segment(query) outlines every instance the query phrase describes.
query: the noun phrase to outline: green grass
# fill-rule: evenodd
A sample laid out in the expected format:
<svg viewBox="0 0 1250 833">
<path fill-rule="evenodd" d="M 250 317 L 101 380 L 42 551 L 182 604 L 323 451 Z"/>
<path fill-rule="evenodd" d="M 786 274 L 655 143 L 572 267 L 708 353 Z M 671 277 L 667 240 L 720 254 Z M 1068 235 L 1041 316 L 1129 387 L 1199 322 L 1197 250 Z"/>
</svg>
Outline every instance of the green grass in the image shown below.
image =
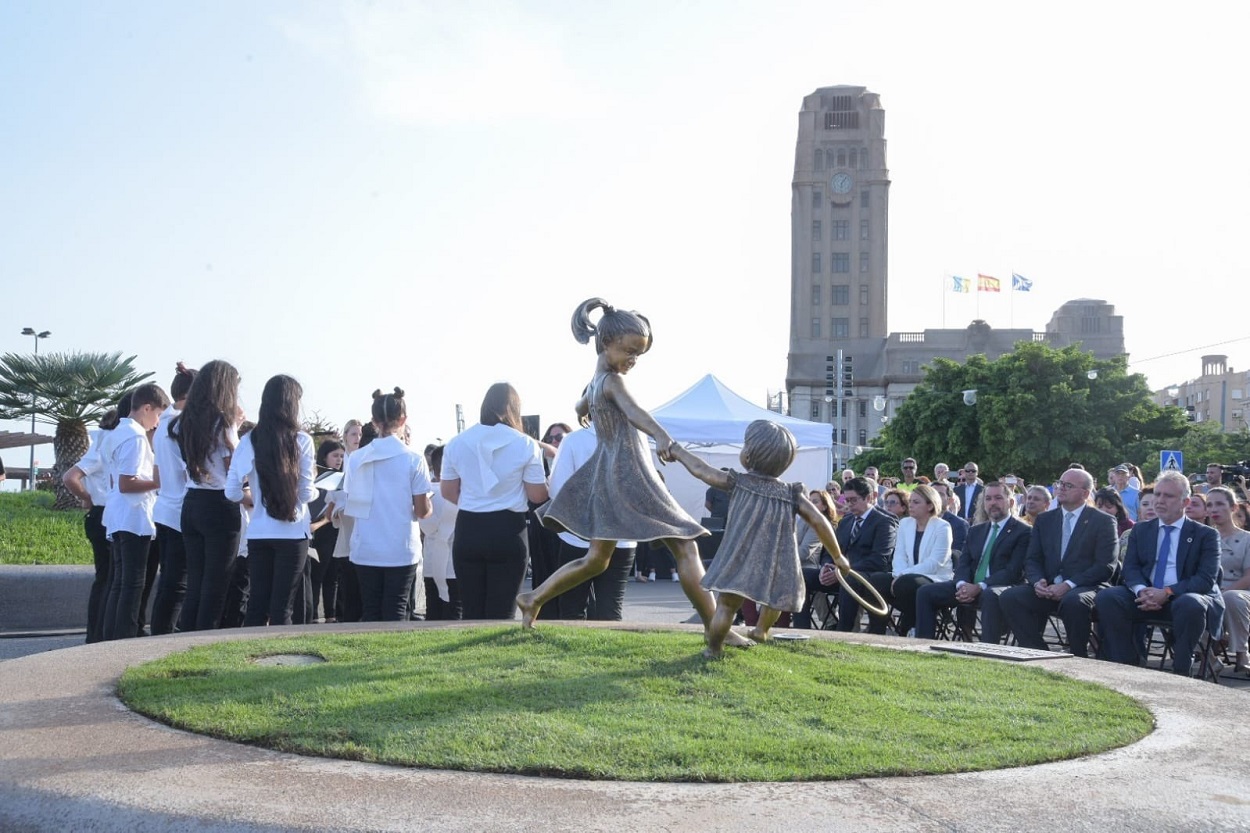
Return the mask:
<svg viewBox="0 0 1250 833">
<path fill-rule="evenodd" d="M 83 524 L 83 511 L 56 511 L 51 508 L 55 499 L 54 493 L 41 491 L 16 493 L 0 492 L 0 564 L 53 564 L 58 565 L 93 564 L 92 550 L 85 536 Z"/>
<path fill-rule="evenodd" d="M 791 781 L 984 770 L 1081 756 L 1124 745 L 1152 731 L 1153 719 L 1144 707 L 1122 694 L 1034 667 L 817 640 L 760 646 L 713 662 L 700 657 L 701 639 L 692 633 L 622 631 L 546 626 L 531 634 L 512 626 L 251 640 L 202 646 L 127 670 L 118 691 L 127 705 L 159 721 L 216 737 L 311 755 L 434 768 L 648 781 Z M 325 658 L 323 665 L 257 666 L 255 658 L 282 653 L 306 653 Z"/>
</svg>

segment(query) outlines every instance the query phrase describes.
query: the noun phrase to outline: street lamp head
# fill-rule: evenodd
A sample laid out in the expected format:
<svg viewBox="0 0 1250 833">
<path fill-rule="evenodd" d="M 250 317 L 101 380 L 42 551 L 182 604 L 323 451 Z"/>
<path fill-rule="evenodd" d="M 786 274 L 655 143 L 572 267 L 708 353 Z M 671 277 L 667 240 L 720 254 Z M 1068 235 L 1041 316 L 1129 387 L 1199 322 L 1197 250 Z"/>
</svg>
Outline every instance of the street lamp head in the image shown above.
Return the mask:
<svg viewBox="0 0 1250 833">
<path fill-rule="evenodd" d="M 887 403 L 885 397 L 881 395 L 874 396 L 873 404 L 874 410 L 880 412 L 884 411 Z"/>
<path fill-rule="evenodd" d="M 1093 380 L 1097 379 L 1098 375 L 1098 371 L 1096 369 L 1092 369 L 1088 371 L 1086 375 L 1089 380 Z"/>
<path fill-rule="evenodd" d="M 46 338 L 51 335 L 51 331 L 43 331 L 37 334 L 37 338 Z"/>
<path fill-rule="evenodd" d="M 963 391 L 963 403 L 968 406 L 976 405 L 977 399 L 977 389 L 969 389 Z"/>
<path fill-rule="evenodd" d="M 32 336 L 36 335 L 36 331 L 30 327 L 25 327 L 22 331 L 21 335 Z"/>
</svg>

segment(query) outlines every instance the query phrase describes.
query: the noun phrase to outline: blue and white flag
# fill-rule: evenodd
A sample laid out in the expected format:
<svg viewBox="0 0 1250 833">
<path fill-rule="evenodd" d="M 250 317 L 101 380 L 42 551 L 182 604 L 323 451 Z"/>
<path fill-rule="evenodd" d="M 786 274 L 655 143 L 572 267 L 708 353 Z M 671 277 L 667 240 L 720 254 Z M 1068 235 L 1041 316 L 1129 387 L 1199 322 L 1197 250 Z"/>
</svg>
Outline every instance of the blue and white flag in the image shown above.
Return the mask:
<svg viewBox="0 0 1250 833">
<path fill-rule="evenodd" d="M 1015 291 L 1027 292 L 1031 291 L 1033 282 L 1029 279 L 1017 273 L 1012 272 L 1012 290 Z"/>
<path fill-rule="evenodd" d="M 958 293 L 967 293 L 971 292 L 972 284 L 971 280 L 958 276 L 950 276 L 951 280 L 951 291 Z"/>
</svg>

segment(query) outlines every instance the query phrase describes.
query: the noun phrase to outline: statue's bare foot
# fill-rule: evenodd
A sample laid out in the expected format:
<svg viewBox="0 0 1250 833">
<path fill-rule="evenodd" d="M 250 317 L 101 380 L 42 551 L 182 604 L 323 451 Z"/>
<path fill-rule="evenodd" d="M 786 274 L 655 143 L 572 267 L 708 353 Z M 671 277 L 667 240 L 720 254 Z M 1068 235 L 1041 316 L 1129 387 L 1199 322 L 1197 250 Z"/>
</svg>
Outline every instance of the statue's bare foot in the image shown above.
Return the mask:
<svg viewBox="0 0 1250 833">
<path fill-rule="evenodd" d="M 539 611 L 539 607 L 534 602 L 532 593 L 524 593 L 517 596 L 516 603 L 522 614 L 521 623 L 523 629 L 533 629 L 535 620 Z"/>
<path fill-rule="evenodd" d="M 731 629 L 726 635 L 724 642 L 728 647 L 745 648 L 751 648 L 756 644 L 746 637 Z"/>
<path fill-rule="evenodd" d="M 702 652 L 702 657 L 709 659 L 723 659 L 723 650 L 715 650 L 709 646 Z"/>
<path fill-rule="evenodd" d="M 768 631 L 763 631 L 757 626 L 749 630 L 746 635 L 751 640 L 758 643 L 769 641 L 771 637 Z"/>
</svg>

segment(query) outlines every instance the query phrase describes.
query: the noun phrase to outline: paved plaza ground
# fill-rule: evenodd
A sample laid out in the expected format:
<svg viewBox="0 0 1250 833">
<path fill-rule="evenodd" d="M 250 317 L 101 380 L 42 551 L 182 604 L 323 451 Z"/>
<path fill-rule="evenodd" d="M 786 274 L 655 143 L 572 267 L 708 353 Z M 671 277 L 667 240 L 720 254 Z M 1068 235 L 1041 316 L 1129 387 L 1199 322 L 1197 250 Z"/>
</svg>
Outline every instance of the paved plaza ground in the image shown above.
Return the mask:
<svg viewBox="0 0 1250 833">
<path fill-rule="evenodd" d="M 1189 831 L 1250 829 L 1250 785 L 1243 754 L 1250 745 L 1250 729 L 1240 717 L 1248 701 L 1241 685 L 1213 685 L 1162 673 L 1072 658 L 1046 661 L 1052 670 L 1111 686 L 1143 701 L 1156 717 L 1158 729 L 1139 743 L 1090 758 L 994 772 L 804 784 L 788 783 L 731 785 L 613 783 L 406 769 L 288 755 L 176 731 L 131 714 L 112 695 L 116 677 L 127 667 L 197 643 L 260 635 L 255 630 L 145 638 L 84 647 L 81 634 L 0 639 L 0 724 L 0 830 L 199 831 L 517 831 L 550 830 L 589 831 L 816 830 L 879 831 Z M 634 623 L 690 628 L 691 608 L 676 584 L 630 584 L 625 617 Z M 926 642 L 852 634 L 837 638 L 904 649 L 928 650 Z M 396 625 L 321 625 L 291 630 L 388 630 Z"/>
</svg>

